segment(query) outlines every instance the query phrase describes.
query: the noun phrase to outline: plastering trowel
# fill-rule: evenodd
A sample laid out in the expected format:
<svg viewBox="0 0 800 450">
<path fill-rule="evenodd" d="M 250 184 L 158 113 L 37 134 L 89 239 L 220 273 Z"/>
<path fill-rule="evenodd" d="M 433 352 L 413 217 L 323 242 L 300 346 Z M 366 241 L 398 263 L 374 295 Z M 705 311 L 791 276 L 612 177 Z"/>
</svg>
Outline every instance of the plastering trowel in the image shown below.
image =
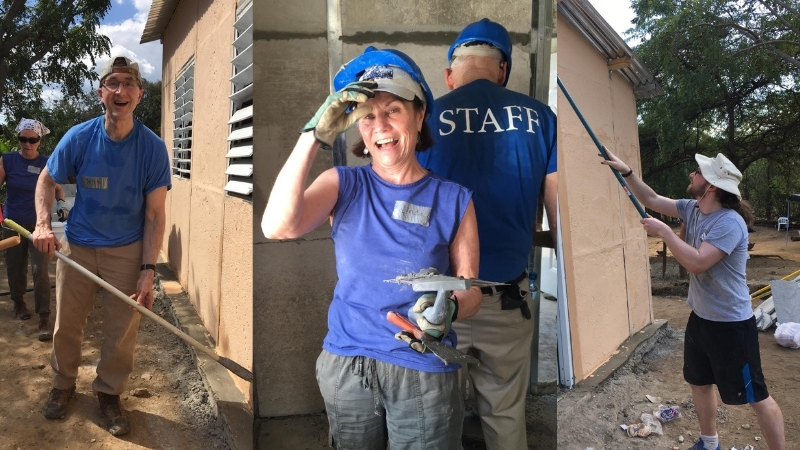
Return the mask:
<svg viewBox="0 0 800 450">
<path fill-rule="evenodd" d="M 421 315 L 432 324 L 437 325 L 442 324 L 445 320 L 448 312 L 447 303 L 447 292 L 454 290 L 469 290 L 472 286 L 485 287 L 506 284 L 442 275 L 434 268 L 428 268 L 415 273 L 402 275 L 390 280 L 384 281 L 410 285 L 415 292 L 428 292 L 435 291 L 437 295 L 433 306 L 424 310 Z M 443 343 L 432 336 L 419 329 L 412 321 L 416 321 L 417 315 L 411 307 L 408 312 L 408 319 L 393 311 L 387 313 L 387 319 L 402 329 L 412 334 L 429 350 L 446 364 L 459 363 L 479 363 L 479 359 L 459 351 L 453 347 Z"/>
</svg>

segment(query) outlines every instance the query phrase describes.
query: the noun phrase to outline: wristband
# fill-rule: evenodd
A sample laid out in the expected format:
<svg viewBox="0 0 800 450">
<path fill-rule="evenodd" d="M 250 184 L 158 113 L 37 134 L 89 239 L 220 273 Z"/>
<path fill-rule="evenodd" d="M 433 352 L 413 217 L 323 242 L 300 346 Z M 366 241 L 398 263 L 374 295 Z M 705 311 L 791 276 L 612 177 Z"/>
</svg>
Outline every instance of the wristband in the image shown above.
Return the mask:
<svg viewBox="0 0 800 450">
<path fill-rule="evenodd" d="M 57 206 L 59 209 L 65 207 L 66 203 L 65 204 L 65 200 L 61 199 L 57 199 Z"/>
<path fill-rule="evenodd" d="M 624 178 L 626 178 L 633 174 L 633 170 L 632 168 L 626 173 L 620 175 Z"/>
<path fill-rule="evenodd" d="M 152 264 L 143 264 L 141 267 L 141 271 L 147 270 L 149 269 L 154 271 L 155 273 L 156 265 Z"/>
<path fill-rule="evenodd" d="M 453 296 L 449 298 L 454 302 L 455 306 L 453 315 L 451 321 L 454 322 L 457 320 L 459 306 L 457 297 L 453 295 Z"/>
</svg>

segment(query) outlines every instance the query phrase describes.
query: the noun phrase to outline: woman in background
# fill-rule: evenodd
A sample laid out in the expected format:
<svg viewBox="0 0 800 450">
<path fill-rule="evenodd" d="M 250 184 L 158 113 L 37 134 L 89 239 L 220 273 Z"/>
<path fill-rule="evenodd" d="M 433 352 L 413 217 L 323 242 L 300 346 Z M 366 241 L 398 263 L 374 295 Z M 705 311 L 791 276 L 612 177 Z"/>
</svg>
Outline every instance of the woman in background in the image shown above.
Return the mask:
<svg viewBox="0 0 800 450">
<path fill-rule="evenodd" d="M 22 118 L 15 129 L 20 146 L 18 150 L 0 156 L 0 185 L 6 183 L 6 200 L 3 210 L 3 216 L 14 221 L 29 231 L 34 231 L 36 219 L 34 198 L 36 186 L 40 172 L 45 167 L 48 157 L 37 152 L 42 138 L 50 132 L 41 122 L 33 119 Z M 16 319 L 28 321 L 32 316 L 23 298 L 28 286 L 27 276 L 29 255 L 33 274 L 35 312 L 39 315 L 38 340 L 43 341 L 53 339 L 49 324 L 51 287 L 49 276 L 49 260 L 46 254 L 42 254 L 26 239 L 21 239 L 21 243 L 4 251 L 10 295 L 14 305 L 14 314 Z M 64 192 L 60 185 L 56 185 L 56 198 L 60 217 L 66 217 L 67 212 Z M 3 226 L 2 236 L 4 239 L 18 235 L 12 230 Z"/>
</svg>

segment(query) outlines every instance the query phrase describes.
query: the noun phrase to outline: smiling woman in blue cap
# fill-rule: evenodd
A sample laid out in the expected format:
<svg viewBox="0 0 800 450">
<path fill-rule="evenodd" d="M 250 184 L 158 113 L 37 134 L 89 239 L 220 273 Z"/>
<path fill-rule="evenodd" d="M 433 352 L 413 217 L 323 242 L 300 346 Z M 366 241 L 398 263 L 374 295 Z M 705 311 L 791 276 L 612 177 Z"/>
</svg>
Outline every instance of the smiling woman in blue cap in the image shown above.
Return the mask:
<svg viewBox="0 0 800 450">
<path fill-rule="evenodd" d="M 457 364 L 446 365 L 386 319 L 387 311 L 418 313 L 417 326 L 450 346 L 456 343 L 451 320 L 468 318 L 479 309 L 481 296 L 479 288 L 451 292 L 446 320 L 440 324 L 429 323 L 420 313 L 432 306 L 432 298 L 384 281 L 432 267 L 444 274 L 476 279 L 478 272 L 478 246 L 475 213 L 469 190 L 427 172 L 417 161 L 416 152 L 425 151 L 433 142 L 426 124 L 433 98 L 419 67 L 403 52 L 370 47 L 339 70 L 334 79 L 335 93 L 330 95 L 305 127 L 274 185 L 262 221 L 262 230 L 269 239 L 295 239 L 313 230 L 330 218 L 335 249 L 338 280 L 329 311 L 328 330 L 315 372 L 326 405 L 333 448 L 385 449 L 388 442 L 391 448 L 459 449 L 464 407 L 458 391 Z M 306 189 L 308 173 L 320 147 L 331 147 L 337 136 L 355 124 L 362 138 L 353 148 L 355 154 L 370 158 L 372 163 L 358 167 L 336 167 L 326 170 Z"/>
</svg>

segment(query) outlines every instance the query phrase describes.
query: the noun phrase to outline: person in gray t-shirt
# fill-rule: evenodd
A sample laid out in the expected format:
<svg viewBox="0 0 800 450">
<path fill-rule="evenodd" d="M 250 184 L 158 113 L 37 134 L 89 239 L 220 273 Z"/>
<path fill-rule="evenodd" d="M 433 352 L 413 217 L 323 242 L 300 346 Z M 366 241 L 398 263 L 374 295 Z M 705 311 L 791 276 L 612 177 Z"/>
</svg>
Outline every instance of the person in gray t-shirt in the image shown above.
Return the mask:
<svg viewBox="0 0 800 450">
<path fill-rule="evenodd" d="M 747 223 L 751 222 L 752 214 L 749 204 L 742 201 L 738 186 L 743 174 L 721 152 L 714 159 L 696 153 L 698 169 L 690 173 L 687 193 L 692 199 L 673 200 L 658 194 L 634 174 L 631 167 L 608 151 L 609 159 L 602 162 L 616 170 L 625 178 L 630 189 L 643 205 L 657 212 L 682 219 L 686 226 L 684 239 L 675 234 L 669 226 L 660 220 L 649 217 L 640 220 L 649 235 L 662 238 L 678 262 L 690 272 L 688 303 L 692 310 L 686 329 L 684 349 L 684 378 L 690 385 L 700 427 L 700 438 L 692 449 L 721 450 L 716 428 L 717 399 L 712 385 L 716 385 L 724 404 L 750 404 L 757 416 L 759 424 L 770 449 L 785 449 L 785 437 L 782 411 L 768 392 L 761 368 L 757 331 L 746 280 L 746 269 L 748 237 Z"/>
</svg>

